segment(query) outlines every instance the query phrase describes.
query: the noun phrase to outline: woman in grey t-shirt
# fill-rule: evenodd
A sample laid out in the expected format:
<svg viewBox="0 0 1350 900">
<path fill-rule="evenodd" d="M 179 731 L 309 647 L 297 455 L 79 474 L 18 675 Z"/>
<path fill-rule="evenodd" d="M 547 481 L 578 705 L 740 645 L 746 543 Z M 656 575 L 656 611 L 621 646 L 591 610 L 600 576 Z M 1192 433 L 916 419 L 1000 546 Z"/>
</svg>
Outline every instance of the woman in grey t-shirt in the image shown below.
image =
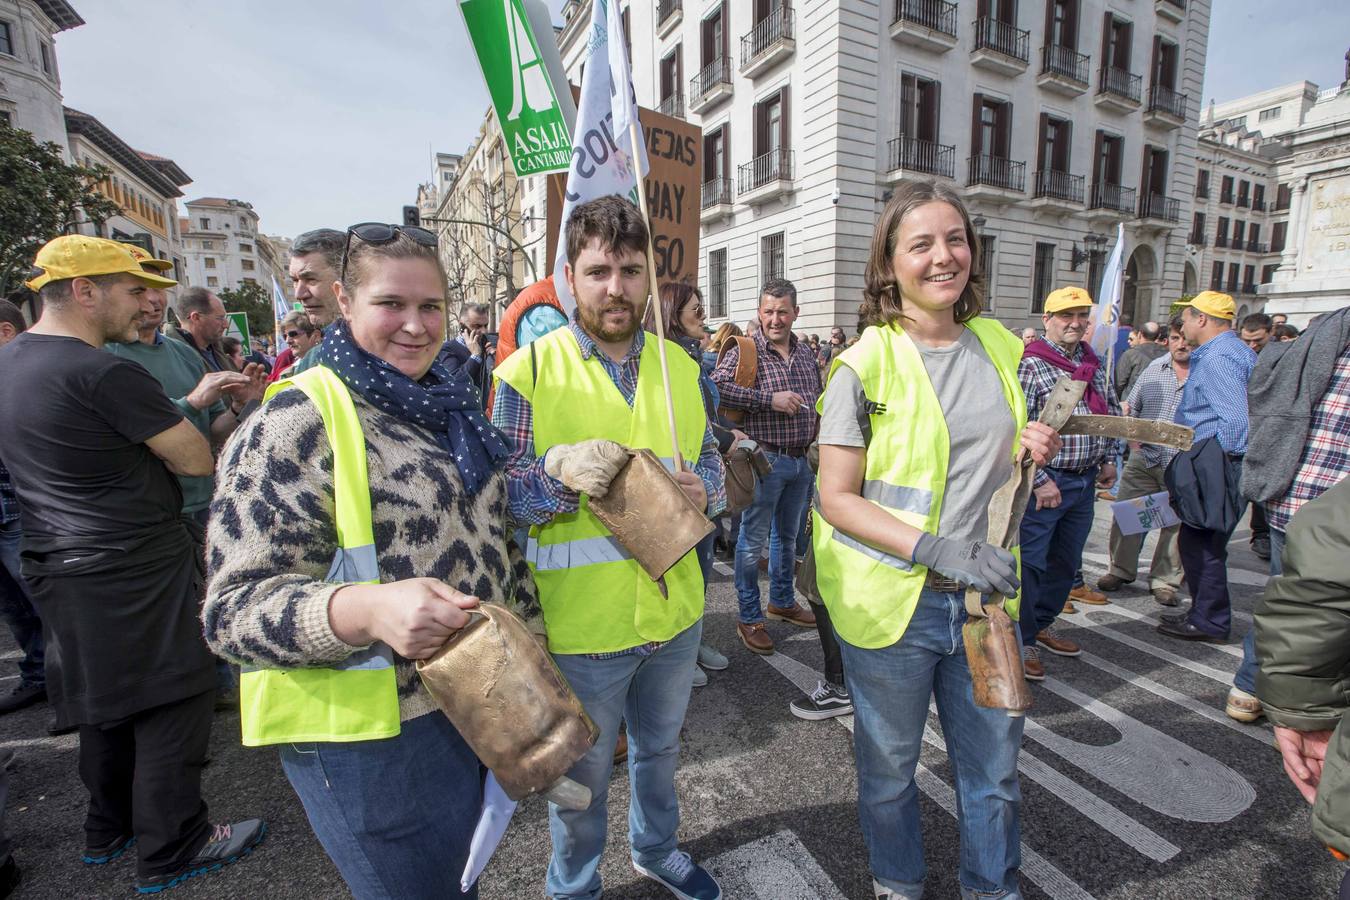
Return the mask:
<svg viewBox="0 0 1350 900">
<path fill-rule="evenodd" d="M 860 811 L 878 896 L 917 897 L 925 877 L 915 771 L 931 698 L 935 698 L 959 797 L 961 846 L 959 878 L 964 894 L 1019 898 L 1019 789 L 1015 765 L 1024 719 L 976 706 L 962 639 L 964 586 L 1015 597 L 1019 586 L 1014 555 L 986 542 L 988 502 L 1011 473 L 1014 450 L 1020 444 L 1042 465 L 1058 451 L 1058 437 L 1039 423 L 1026 424 L 1026 405 L 1016 374 L 1022 342 L 994 320 L 979 318 L 983 289 L 970 220 L 959 198 L 947 187 L 911 181 L 897 190 L 878 223 L 867 268 L 862 338 L 837 361 L 822 400 L 820 480 L 815 549 L 819 589 L 837 633 L 854 710 Z"/>
</svg>

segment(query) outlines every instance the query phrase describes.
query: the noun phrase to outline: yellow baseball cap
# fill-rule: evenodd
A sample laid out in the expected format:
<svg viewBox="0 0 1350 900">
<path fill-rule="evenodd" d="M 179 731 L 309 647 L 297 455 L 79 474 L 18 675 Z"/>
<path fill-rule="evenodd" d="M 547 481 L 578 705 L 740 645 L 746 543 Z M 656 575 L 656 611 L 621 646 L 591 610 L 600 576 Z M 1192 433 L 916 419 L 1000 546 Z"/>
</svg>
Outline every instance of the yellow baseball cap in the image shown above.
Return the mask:
<svg viewBox="0 0 1350 900">
<path fill-rule="evenodd" d="M 1236 313 L 1235 301 L 1231 295 L 1211 290 L 1207 290 L 1198 294 L 1188 303 L 1182 305 L 1190 306 L 1199 312 L 1212 317 L 1228 320 L 1234 320 Z"/>
<path fill-rule="evenodd" d="M 1047 296 L 1043 311 L 1048 314 L 1074 309 L 1087 308 L 1094 306 L 1094 301 L 1085 289 L 1073 286 L 1056 289 Z"/>
<path fill-rule="evenodd" d="M 148 266 L 161 272 L 168 271 L 174 267 L 173 261 L 156 258 L 138 245 L 126 243 L 122 245 L 127 247 L 142 267 Z"/>
<path fill-rule="evenodd" d="M 82 235 L 65 235 L 48 242 L 38 252 L 33 266 L 41 272 L 25 283 L 28 288 L 37 292 L 48 283 L 75 278 L 124 273 L 132 276 L 151 287 L 174 287 L 178 282 L 145 271 L 127 246 L 119 242 Z"/>
</svg>

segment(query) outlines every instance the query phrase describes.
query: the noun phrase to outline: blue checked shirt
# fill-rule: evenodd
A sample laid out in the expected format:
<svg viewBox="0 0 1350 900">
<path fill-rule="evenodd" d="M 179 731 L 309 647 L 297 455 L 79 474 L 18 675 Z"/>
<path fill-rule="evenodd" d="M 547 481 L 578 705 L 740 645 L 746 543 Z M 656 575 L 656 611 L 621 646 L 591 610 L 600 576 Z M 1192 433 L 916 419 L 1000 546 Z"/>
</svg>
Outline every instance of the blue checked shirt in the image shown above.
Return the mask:
<svg viewBox="0 0 1350 900">
<path fill-rule="evenodd" d="M 20 508 L 10 475 L 4 465 L 0 461 L 0 525 L 8 525 L 20 519 Z"/>
<path fill-rule="evenodd" d="M 1196 442 L 1208 437 L 1215 437 L 1226 452 L 1233 455 L 1246 455 L 1248 430 L 1247 384 L 1256 360 L 1256 354 L 1230 329 L 1194 349 L 1190 357 L 1190 372 L 1184 387 L 1176 421 L 1193 429 Z"/>
<path fill-rule="evenodd" d="M 1174 422 L 1181 399 L 1184 383 L 1178 381 L 1170 352 L 1147 364 L 1136 377 L 1126 400 L 1131 416 L 1155 421 Z M 1149 467 L 1166 467 L 1177 453 L 1176 449 L 1160 445 L 1142 444 L 1140 452 Z"/>
<path fill-rule="evenodd" d="M 1115 456 L 1123 451 L 1123 443 L 1114 439 L 1080 435 L 1063 435 L 1061 451 L 1049 462 L 1049 468 L 1072 471 L 1080 471 L 1114 461 Z M 1029 422 L 1039 420 L 1047 398 L 1060 378 L 1069 374 L 1037 357 L 1023 357 L 1018 366 L 1018 376 L 1026 398 Z M 1121 415 L 1122 411 L 1103 361 L 1094 376 L 1093 385 L 1100 394 L 1107 398 L 1108 415 Z M 1077 346 L 1072 356 L 1065 354 L 1062 348 L 1042 337 L 1061 356 L 1076 364 L 1082 352 Z M 1033 486 L 1040 487 L 1051 479 L 1043 468 L 1037 468 Z M 1092 412 L 1083 398 L 1073 410 L 1073 415 L 1086 415 Z"/>
</svg>

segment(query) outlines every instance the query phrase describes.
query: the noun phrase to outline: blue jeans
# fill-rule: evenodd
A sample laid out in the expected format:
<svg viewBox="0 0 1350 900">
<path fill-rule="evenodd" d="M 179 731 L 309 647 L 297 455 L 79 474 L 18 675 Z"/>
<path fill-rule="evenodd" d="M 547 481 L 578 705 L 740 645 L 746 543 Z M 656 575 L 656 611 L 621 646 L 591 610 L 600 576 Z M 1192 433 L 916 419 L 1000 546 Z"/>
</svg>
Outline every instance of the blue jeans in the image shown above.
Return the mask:
<svg viewBox="0 0 1350 900">
<path fill-rule="evenodd" d="M 1255 682 L 1258 666 L 1255 648 L 1255 627 L 1253 626 L 1248 632 L 1244 640 L 1242 661 L 1233 681 L 1234 686 L 1248 693 L 1255 694 Z M 1281 556 L 1285 543 L 1285 531 L 1271 527 L 1269 531 L 1271 555 L 1269 566 L 1269 572 L 1272 577 L 1282 574 Z"/>
<path fill-rule="evenodd" d="M 1078 473 L 1052 469 L 1045 470 L 1062 492 L 1059 507 L 1036 510 L 1036 496 L 1031 497 L 1020 528 L 1022 592 L 1020 606 L 1021 635 L 1024 645 L 1033 646 L 1037 634 L 1049 627 L 1063 610 L 1082 560 L 1082 555 L 1093 524 L 1097 471 L 1095 467 Z"/>
<path fill-rule="evenodd" d="M 477 887 L 461 895 L 459 885 L 482 804 L 482 766 L 451 723 L 438 711 L 404 722 L 396 739 L 281 746 L 281 765 L 303 805 L 316 836 L 357 900 L 402 900 L 412 898 L 478 897 Z"/>
<path fill-rule="evenodd" d="M 20 545 L 22 533 L 19 521 L 0 526 L 0 618 L 4 619 L 24 656 L 19 665 L 21 683 L 25 685 L 45 686 L 45 650 L 41 621 L 20 571 Z"/>
<path fill-rule="evenodd" d="M 1025 719 L 975 705 L 961 631 L 966 618 L 962 593 L 942 593 L 925 588 L 905 633 L 897 643 L 881 649 L 862 649 L 840 640 L 846 678 L 855 709 L 855 744 L 860 818 L 874 879 L 906 898 L 921 898 L 926 874 L 918 791 L 914 778 L 931 696 L 935 699 L 955 780 L 960 836 L 959 882 L 964 896 L 1021 898 L 1017 875 L 1020 864 L 1019 784 L 1016 765 Z"/>
<path fill-rule="evenodd" d="M 758 581 L 758 563 L 766 543 L 770 544 L 769 571 L 770 588 L 769 602 L 782 609 L 796 606 L 793 585 L 795 566 L 794 548 L 814 479 L 806 458 L 768 453 L 773 470 L 757 484 L 754 503 L 743 512 L 735 559 L 735 583 L 738 596 L 740 621 L 747 624 L 764 621 Z M 771 529 L 777 539 L 769 542 Z"/>
<path fill-rule="evenodd" d="M 599 868 L 607 837 L 607 794 L 621 719 L 627 726 L 630 788 L 629 836 L 633 861 L 648 867 L 660 862 L 677 846 L 679 812 L 674 780 L 678 759 L 680 731 L 684 721 L 702 629 L 702 619 L 648 655 L 630 654 L 598 660 L 587 656 L 554 654 L 554 660 L 601 733 L 595 745 L 567 774 L 593 791 L 590 807 L 577 812 L 549 804 L 549 820 L 553 851 L 547 874 L 546 892 L 552 898 L 599 898 L 602 887 Z"/>
</svg>

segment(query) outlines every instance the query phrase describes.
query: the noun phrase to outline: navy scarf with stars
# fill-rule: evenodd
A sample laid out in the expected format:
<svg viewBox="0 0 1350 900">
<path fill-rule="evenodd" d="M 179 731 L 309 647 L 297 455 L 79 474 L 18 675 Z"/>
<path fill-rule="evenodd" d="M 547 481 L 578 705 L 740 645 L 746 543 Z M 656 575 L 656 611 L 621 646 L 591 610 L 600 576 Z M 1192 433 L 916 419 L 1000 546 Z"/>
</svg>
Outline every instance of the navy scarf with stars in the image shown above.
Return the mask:
<svg viewBox="0 0 1350 900">
<path fill-rule="evenodd" d="M 325 330 L 323 342 L 314 350 L 319 362 L 336 373 L 348 388 L 385 413 L 431 431 L 439 444 L 453 456 L 468 495 L 476 494 L 508 457 L 509 450 L 503 435 L 487 420 L 480 407 L 476 389 L 462 370 L 451 375 L 441 362 L 435 362 L 420 381 L 415 381 L 388 362 L 370 353 L 357 345 L 345 320 L 340 318 Z"/>
</svg>

